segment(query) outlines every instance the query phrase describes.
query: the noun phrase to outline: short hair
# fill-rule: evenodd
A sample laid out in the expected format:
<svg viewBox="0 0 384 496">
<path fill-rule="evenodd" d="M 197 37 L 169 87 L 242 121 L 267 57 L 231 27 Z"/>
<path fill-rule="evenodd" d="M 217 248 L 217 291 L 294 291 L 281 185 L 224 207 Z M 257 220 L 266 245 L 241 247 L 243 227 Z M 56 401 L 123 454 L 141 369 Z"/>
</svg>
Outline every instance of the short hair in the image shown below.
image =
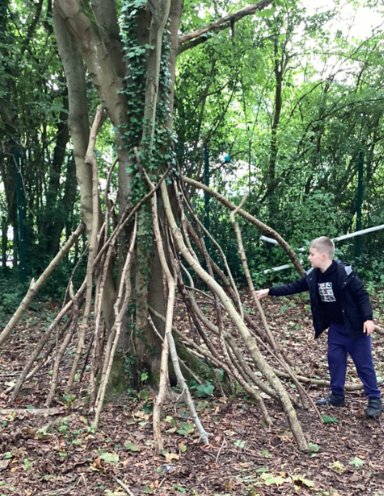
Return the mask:
<svg viewBox="0 0 384 496">
<path fill-rule="evenodd" d="M 328 257 L 332 259 L 334 256 L 335 250 L 335 246 L 333 241 L 329 238 L 325 236 L 322 236 L 315 239 L 311 242 L 310 247 L 314 248 L 315 249 L 320 253 L 325 253 L 329 256 Z"/>
</svg>

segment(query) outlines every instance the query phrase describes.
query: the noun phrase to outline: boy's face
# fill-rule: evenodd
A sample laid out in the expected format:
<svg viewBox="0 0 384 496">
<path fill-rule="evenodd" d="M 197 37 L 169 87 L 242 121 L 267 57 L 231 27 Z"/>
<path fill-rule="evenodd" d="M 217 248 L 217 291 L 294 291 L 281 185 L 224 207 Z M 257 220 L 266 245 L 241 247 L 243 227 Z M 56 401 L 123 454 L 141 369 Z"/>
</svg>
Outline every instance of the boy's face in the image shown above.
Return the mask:
<svg viewBox="0 0 384 496">
<path fill-rule="evenodd" d="M 311 247 L 309 249 L 309 254 L 308 258 L 313 268 L 320 268 L 324 267 L 324 265 L 328 257 L 327 254 L 318 252 L 315 248 Z"/>
</svg>

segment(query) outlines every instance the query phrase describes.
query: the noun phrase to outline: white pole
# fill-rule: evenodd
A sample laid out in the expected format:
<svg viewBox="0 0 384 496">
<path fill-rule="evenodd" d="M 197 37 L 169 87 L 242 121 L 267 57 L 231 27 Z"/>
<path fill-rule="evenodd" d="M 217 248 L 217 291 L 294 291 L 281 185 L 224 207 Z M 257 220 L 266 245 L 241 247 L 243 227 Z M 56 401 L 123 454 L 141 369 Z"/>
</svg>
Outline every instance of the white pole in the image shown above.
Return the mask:
<svg viewBox="0 0 384 496">
<path fill-rule="evenodd" d="M 271 272 L 275 272 L 287 269 L 293 266 L 293 264 L 287 264 L 280 266 L 272 268 L 273 269 L 268 269 L 263 271 L 264 274 Z M 304 262 L 302 261 L 304 260 L 300 260 L 300 263 Z"/>
<path fill-rule="evenodd" d="M 384 224 L 376 226 L 362 230 L 361 230 L 335 238 L 333 238 L 333 241 L 336 242 L 351 238 L 357 236 L 376 231 L 384 229 Z M 271 269 L 267 269 L 263 271 L 264 274 L 284 270 L 291 267 L 293 264 L 284 264 L 286 265 L 279 266 Z M 276 245 L 279 243 L 275 240 L 265 236 L 260 236 L 260 240 Z M 301 252 L 305 251 L 308 247 L 302 247 L 297 250 Z M 302 263 L 302 260 L 299 261 Z"/>
<path fill-rule="evenodd" d="M 278 243 L 275 239 L 269 238 L 267 237 L 262 235 L 259 239 L 265 242 L 267 242 L 271 244 L 277 245 Z"/>
<path fill-rule="evenodd" d="M 345 235 L 341 236 L 337 238 L 333 238 L 334 243 L 335 242 L 350 238 L 356 236 L 362 235 L 367 233 L 372 232 L 379 230 L 384 229 L 384 224 L 382 225 L 381 225 L 369 228 Z"/>
</svg>

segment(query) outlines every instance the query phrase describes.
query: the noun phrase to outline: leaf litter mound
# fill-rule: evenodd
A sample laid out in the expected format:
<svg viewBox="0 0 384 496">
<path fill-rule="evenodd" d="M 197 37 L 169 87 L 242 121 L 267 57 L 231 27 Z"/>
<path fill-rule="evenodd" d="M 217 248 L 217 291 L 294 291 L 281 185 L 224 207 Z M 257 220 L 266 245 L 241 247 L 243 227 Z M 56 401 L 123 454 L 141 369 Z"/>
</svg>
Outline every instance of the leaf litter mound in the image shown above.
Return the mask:
<svg viewBox="0 0 384 496">
<path fill-rule="evenodd" d="M 313 409 L 297 411 L 312 450 L 305 454 L 298 450 L 280 405 L 269 399 L 264 399 L 274 421 L 272 427 L 265 426 L 255 405 L 240 390 L 227 397 L 206 396 L 196 399 L 197 410 L 206 430 L 212 434 L 208 447 L 201 443 L 187 407 L 182 403 L 170 403 L 164 408 L 162 426 L 165 443 L 163 454 L 157 455 L 153 439 L 152 420 L 153 391 L 131 392 L 117 404 L 106 403 L 99 430 L 93 428 L 86 401 L 86 390 L 77 382 L 75 394 L 59 396 L 51 409 L 44 409 L 45 395 L 48 389 L 49 375 L 43 372 L 26 384 L 14 405 L 8 405 L 6 390 L 21 370 L 30 353 L 30 343 L 37 342 L 39 333 L 43 332 L 43 322 L 37 324 L 34 314 L 34 325 L 30 326 L 31 318 L 20 324 L 2 351 L 0 361 L 0 496 L 16 495 L 20 496 L 99 495 L 109 496 L 132 495 L 259 496 L 292 495 L 354 496 L 361 495 L 384 496 L 384 439 L 383 418 L 368 421 L 364 416 L 366 399 L 362 390 L 347 392 L 347 408 L 328 408 L 322 411 L 322 423 Z M 318 379 L 327 379 L 326 348 L 326 335 L 314 343 L 307 305 L 300 297 L 284 301 L 268 299 L 264 306 L 276 339 L 303 376 Z M 378 335 L 374 339 L 376 369 L 380 382 L 384 376 L 384 338 Z M 328 389 L 307 383 L 306 387 L 314 400 L 328 393 Z M 359 384 L 351 363 L 348 370 L 348 384 Z"/>
</svg>

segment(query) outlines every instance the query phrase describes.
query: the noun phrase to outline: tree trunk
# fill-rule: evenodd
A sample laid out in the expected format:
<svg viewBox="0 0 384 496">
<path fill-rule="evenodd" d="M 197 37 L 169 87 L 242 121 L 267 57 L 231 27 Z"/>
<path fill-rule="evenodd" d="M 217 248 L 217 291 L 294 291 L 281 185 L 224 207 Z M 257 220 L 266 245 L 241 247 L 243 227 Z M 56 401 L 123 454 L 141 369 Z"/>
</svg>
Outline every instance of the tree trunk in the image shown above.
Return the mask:
<svg viewBox="0 0 384 496">
<path fill-rule="evenodd" d="M 159 101 L 166 97 L 172 109 L 176 54 L 182 1 L 163 0 L 152 3 L 149 9 L 140 9 L 137 24 L 135 47 L 154 46 L 153 50 L 144 49 L 147 53 L 145 70 L 142 75 L 143 91 L 131 101 L 127 99 L 125 85 L 135 81 L 132 67 L 124 59 L 116 12 L 113 0 L 104 2 L 92 0 L 93 14 L 81 8 L 81 3 L 75 0 L 66 1 L 56 0 L 54 16 L 60 54 L 64 65 L 68 84 L 69 106 L 69 124 L 73 140 L 78 179 L 81 197 L 81 211 L 89 235 L 92 224 L 91 183 L 90 170 L 84 165 L 84 157 L 88 139 L 87 103 L 82 58 L 85 63 L 101 101 L 114 125 L 116 146 L 119 160 L 118 177 L 118 209 L 119 215 L 125 211 L 132 191 L 131 180 L 126 167 L 132 167 L 133 147 L 150 150 L 155 130 Z M 152 218 L 148 217 L 144 224 L 139 223 L 138 246 L 135 259 L 136 275 L 136 322 L 135 351 L 139 365 L 156 370 L 159 363 L 153 351 L 160 348 L 160 343 L 147 321 L 148 303 L 163 314 L 164 310 L 164 292 L 162 274 L 152 236 L 147 233 Z M 134 139 L 127 140 L 124 134 L 133 130 L 132 118 L 138 116 L 137 111 L 142 108 L 143 127 Z M 160 63 L 164 55 L 163 40 L 164 28 L 168 21 L 170 53 L 168 65 Z M 163 95 L 159 83 L 165 70 L 169 70 L 171 75 L 170 85 Z M 118 256 L 120 266 L 125 258 L 127 235 L 122 233 Z M 111 308 L 115 290 L 111 288 L 104 291 L 105 306 Z M 166 121 L 160 125 L 170 131 L 172 124 L 172 112 L 168 109 Z M 157 175 L 166 168 L 166 160 L 156 161 Z M 97 30 L 90 16 L 95 16 L 98 26 Z M 140 239 L 145 240 L 144 245 L 140 247 Z M 126 74 L 128 78 L 127 83 L 122 80 Z M 111 315 L 109 325 L 114 324 Z M 148 266 L 152 270 L 148 277 Z M 134 20 L 129 19 L 130 27 Z M 161 330 L 163 324 L 158 323 Z"/>
</svg>

